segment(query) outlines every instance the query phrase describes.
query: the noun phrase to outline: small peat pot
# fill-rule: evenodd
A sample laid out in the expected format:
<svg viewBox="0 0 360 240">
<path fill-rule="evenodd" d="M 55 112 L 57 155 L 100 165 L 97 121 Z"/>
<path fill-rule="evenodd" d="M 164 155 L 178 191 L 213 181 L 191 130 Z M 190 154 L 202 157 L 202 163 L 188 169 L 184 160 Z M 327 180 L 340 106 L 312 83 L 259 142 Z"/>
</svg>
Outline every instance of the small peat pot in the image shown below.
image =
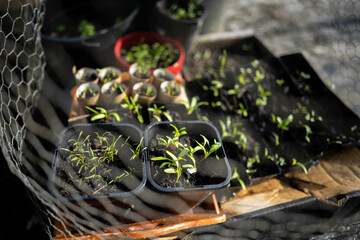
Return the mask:
<svg viewBox="0 0 360 240">
<path fill-rule="evenodd" d="M 146 106 L 151 102 L 155 100 L 157 96 L 157 91 L 155 87 L 150 83 L 144 83 L 140 82 L 142 83 L 137 83 L 133 86 L 132 90 L 132 94 L 134 97 L 137 93 L 138 95 L 138 103 L 142 106 Z"/>
<path fill-rule="evenodd" d="M 158 68 L 154 70 L 153 75 L 153 83 L 156 88 L 159 89 L 161 84 L 164 82 L 171 82 L 175 81 L 175 75 L 171 72 L 167 70 L 164 68 Z"/>
<path fill-rule="evenodd" d="M 116 105 L 122 102 L 126 94 L 125 90 L 125 85 L 114 81 L 112 81 L 105 83 L 101 88 L 100 103 L 103 105 Z"/>
<path fill-rule="evenodd" d="M 144 186 L 146 181 L 145 164 L 144 166 L 145 158 L 141 130 L 130 124 L 76 124 L 66 128 L 61 132 L 54 158 L 51 175 L 49 179 L 49 188 L 52 193 L 60 199 L 75 200 L 91 200 L 107 198 L 110 199 L 129 197 L 140 192 Z"/>
<path fill-rule="evenodd" d="M 82 83 L 77 89 L 75 94 L 79 104 L 82 109 L 85 109 L 86 106 L 91 105 L 95 105 L 97 102 L 100 96 L 100 88 L 97 84 L 91 83 Z"/>
<path fill-rule="evenodd" d="M 133 87 L 136 83 L 149 83 L 151 79 L 151 75 L 152 75 L 150 71 L 141 67 L 136 63 L 133 63 L 129 68 L 129 90 L 131 95 Z"/>
<path fill-rule="evenodd" d="M 102 84 L 104 84 L 112 81 L 114 82 L 121 83 L 121 73 L 120 69 L 119 69 L 115 67 L 105 67 L 100 70 L 98 74 L 99 78 L 99 82 Z"/>
<path fill-rule="evenodd" d="M 157 100 L 160 102 L 169 103 L 178 103 L 178 104 L 182 103 L 183 99 L 180 85 L 179 85 L 174 81 L 170 81 L 172 82 L 162 82 L 159 89 L 158 96 Z"/>
<path fill-rule="evenodd" d="M 91 68 L 84 67 L 76 71 L 75 76 L 76 81 L 77 85 L 80 85 L 84 83 L 92 83 L 97 84 L 99 81 L 98 73 L 95 69 Z"/>
<path fill-rule="evenodd" d="M 177 122 L 161 122 L 150 124 L 145 130 L 145 137 L 146 151 L 148 159 L 146 164 L 147 168 L 148 179 L 155 189 L 162 192 L 177 192 L 195 190 L 205 190 L 218 189 L 227 186 L 231 177 L 231 169 L 227 158 L 217 129 L 212 125 L 206 122 L 200 121 L 181 121 Z"/>
</svg>

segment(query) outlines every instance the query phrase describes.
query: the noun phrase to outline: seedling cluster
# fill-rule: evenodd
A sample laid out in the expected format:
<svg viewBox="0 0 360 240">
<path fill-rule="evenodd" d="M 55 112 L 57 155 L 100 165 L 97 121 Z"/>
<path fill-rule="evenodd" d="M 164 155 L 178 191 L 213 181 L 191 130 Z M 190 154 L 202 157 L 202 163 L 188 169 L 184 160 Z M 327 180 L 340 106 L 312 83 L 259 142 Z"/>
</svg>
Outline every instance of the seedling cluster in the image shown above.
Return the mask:
<svg viewBox="0 0 360 240">
<path fill-rule="evenodd" d="M 126 177 L 130 177 L 135 171 L 135 169 L 128 167 L 119 172 L 117 161 L 121 161 L 119 154 L 119 151 L 125 151 L 125 148 L 132 150 L 134 154 L 130 160 L 139 161 L 140 153 L 137 145 L 133 151 L 134 147 L 128 142 L 129 138 L 123 140 L 121 145 L 119 140 L 123 138 L 122 134 L 117 136 L 110 132 L 105 132 L 101 134 L 97 132 L 84 136 L 82 130 L 77 137 L 69 140 L 68 139 L 69 147 L 59 149 L 67 153 L 67 159 L 78 175 L 77 181 L 80 187 L 84 183 L 100 183 L 105 187 L 109 185 L 118 183 Z M 113 172 L 119 173 L 115 176 Z"/>
<path fill-rule="evenodd" d="M 198 136 L 202 139 L 202 141 L 194 140 L 194 145 L 187 143 L 183 143 L 181 140 L 182 137 L 189 136 L 187 132 L 185 127 L 179 128 L 173 124 L 168 124 L 173 130 L 171 134 L 164 137 L 161 137 L 158 141 L 158 145 L 164 148 L 163 154 L 154 156 L 151 157 L 151 161 L 161 161 L 160 168 L 164 170 L 165 173 L 176 174 L 176 184 L 183 173 L 184 168 L 190 174 L 196 174 L 198 170 L 199 164 L 207 159 L 211 156 L 213 156 L 219 160 L 218 150 L 221 146 L 221 143 L 217 142 L 216 139 L 210 140 L 203 135 Z"/>
<path fill-rule="evenodd" d="M 139 64 L 139 66 L 147 70 L 151 69 L 160 68 L 164 68 L 168 67 L 174 63 L 178 59 L 179 53 L 177 49 L 173 47 L 173 45 L 169 43 L 161 43 L 157 42 L 150 44 L 143 42 L 135 44 L 128 49 L 123 49 L 121 53 L 124 57 L 125 61 L 130 64 L 137 63 Z"/>
</svg>

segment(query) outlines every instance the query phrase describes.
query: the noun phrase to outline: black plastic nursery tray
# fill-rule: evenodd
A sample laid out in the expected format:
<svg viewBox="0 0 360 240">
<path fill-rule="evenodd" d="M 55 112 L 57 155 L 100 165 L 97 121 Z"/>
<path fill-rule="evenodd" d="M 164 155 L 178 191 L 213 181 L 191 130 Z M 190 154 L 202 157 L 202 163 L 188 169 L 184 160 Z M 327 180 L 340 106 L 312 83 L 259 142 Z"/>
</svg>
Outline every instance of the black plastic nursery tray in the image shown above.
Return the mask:
<svg viewBox="0 0 360 240">
<path fill-rule="evenodd" d="M 187 77 L 185 86 L 189 99 L 194 97 L 201 101 L 209 101 L 209 107 L 199 108 L 197 116 L 199 120 L 207 120 L 214 124 L 222 135 L 226 125 L 226 131 L 236 131 L 239 135 L 244 134 L 248 144 L 245 148 L 238 137 L 225 137 L 222 140 L 227 153 L 237 151 L 237 160 L 243 164 L 252 179 L 278 174 L 290 167 L 297 165 L 304 169 L 314 164 L 319 157 L 341 147 L 360 144 L 360 119 L 338 99 L 325 85 L 307 61 L 300 53 L 276 58 L 255 36 L 235 41 L 223 41 L 199 44 L 188 57 L 183 75 Z M 301 84 L 298 76 L 305 76 L 307 82 Z"/>
</svg>

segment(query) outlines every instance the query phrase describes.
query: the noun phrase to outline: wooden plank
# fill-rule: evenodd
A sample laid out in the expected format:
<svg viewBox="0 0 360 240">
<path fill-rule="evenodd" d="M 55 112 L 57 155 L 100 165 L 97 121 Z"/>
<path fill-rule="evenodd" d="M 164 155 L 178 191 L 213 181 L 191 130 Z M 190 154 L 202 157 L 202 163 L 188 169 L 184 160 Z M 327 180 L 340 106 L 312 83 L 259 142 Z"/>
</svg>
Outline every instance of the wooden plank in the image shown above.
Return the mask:
<svg viewBox="0 0 360 240">
<path fill-rule="evenodd" d="M 164 235 L 176 232 L 180 230 L 197 227 L 221 223 L 226 221 L 226 214 L 182 214 L 180 215 L 173 216 L 166 218 L 160 219 L 137 223 L 121 225 L 107 228 L 102 231 L 99 231 L 86 234 L 80 234 L 76 233 L 71 236 L 58 235 L 53 238 L 59 240 L 98 240 L 102 239 L 123 238 L 138 239 Z"/>
</svg>

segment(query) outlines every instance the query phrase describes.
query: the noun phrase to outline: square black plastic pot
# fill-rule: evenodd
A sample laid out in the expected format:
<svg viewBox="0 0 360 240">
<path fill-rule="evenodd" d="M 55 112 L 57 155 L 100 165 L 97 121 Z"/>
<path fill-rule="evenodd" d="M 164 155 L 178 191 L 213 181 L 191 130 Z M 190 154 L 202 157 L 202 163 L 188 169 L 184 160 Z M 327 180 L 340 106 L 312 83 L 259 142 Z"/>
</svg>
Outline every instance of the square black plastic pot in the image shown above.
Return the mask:
<svg viewBox="0 0 360 240">
<path fill-rule="evenodd" d="M 148 159 L 146 163 L 147 167 L 148 182 L 152 184 L 153 188 L 161 192 L 170 192 L 193 191 L 218 189 L 227 186 L 231 177 L 231 169 L 218 132 L 216 128 L 211 124 L 201 121 L 180 121 L 178 122 L 159 122 L 151 124 L 145 129 L 145 141 L 147 157 Z M 195 147 L 196 143 L 195 140 L 199 142 L 203 142 L 202 133 L 210 142 L 210 144 L 214 143 L 214 139 L 222 145 L 217 151 L 218 159 L 212 153 L 207 159 L 196 158 L 201 160 L 196 163 L 197 169 L 197 173 L 189 173 L 184 167 L 178 182 L 176 182 L 177 174 L 165 173 L 163 168 L 159 168 L 163 161 L 155 161 L 150 159 L 165 153 L 166 150 L 173 151 L 176 155 L 176 150 L 172 145 L 168 148 L 159 145 L 160 138 L 166 139 L 166 136 L 173 136 L 173 129 L 170 124 L 174 125 L 179 129 L 185 127 L 187 134 L 179 138 L 185 147 L 190 146 Z M 201 154 L 200 150 L 197 154 Z"/>
<path fill-rule="evenodd" d="M 141 143 L 142 150 L 144 146 L 142 131 L 133 125 L 124 123 L 112 124 L 77 124 L 67 127 L 60 133 L 57 148 L 55 152 L 51 173 L 48 184 L 51 193 L 60 199 L 73 201 L 84 200 L 89 201 L 103 199 L 123 199 L 132 196 L 141 192 L 146 182 L 145 154 L 141 153 L 138 157 L 133 158 L 133 151 Z M 115 146 L 118 151 L 114 160 L 107 165 L 98 166 L 93 170 L 84 168 L 80 171 L 81 165 L 75 161 L 71 161 L 70 153 L 63 149 L 71 149 L 74 142 L 70 139 L 74 139 L 86 142 L 81 145 L 89 159 L 93 156 L 92 152 L 96 152 L 99 148 L 99 143 L 97 133 L 106 138 L 101 138 L 103 142 L 107 141 L 111 144 L 117 138 L 121 135 Z M 124 178 L 119 177 L 117 183 L 109 184 L 105 184 L 101 181 L 96 181 L 97 178 L 91 178 L 86 181 L 86 177 L 95 172 L 100 173 L 108 182 L 123 174 L 132 173 Z M 89 144 L 84 139 L 89 136 Z M 79 184 L 80 180 L 84 181 Z M 111 169 L 106 173 L 107 169 Z M 103 146 L 100 142 L 100 146 Z"/>
</svg>

